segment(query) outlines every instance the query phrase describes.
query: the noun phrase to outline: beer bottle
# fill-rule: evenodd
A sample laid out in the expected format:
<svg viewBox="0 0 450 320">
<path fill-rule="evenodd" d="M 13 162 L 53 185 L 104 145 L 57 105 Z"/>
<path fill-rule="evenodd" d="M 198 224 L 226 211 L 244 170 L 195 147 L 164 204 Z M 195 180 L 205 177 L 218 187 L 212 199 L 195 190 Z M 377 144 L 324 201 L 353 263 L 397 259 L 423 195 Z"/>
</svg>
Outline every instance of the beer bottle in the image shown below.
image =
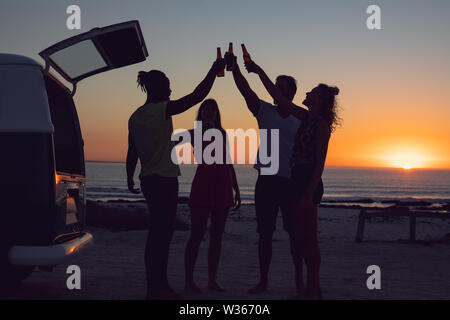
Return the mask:
<svg viewBox="0 0 450 320">
<path fill-rule="evenodd" d="M 244 61 L 246 62 L 250 62 L 251 60 L 250 56 L 244 44 L 241 44 L 242 48 L 243 56 Z"/>
<path fill-rule="evenodd" d="M 227 66 L 226 70 L 228 71 L 232 71 L 233 69 L 233 64 L 232 66 L 233 61 L 232 60 L 232 56 L 230 55 L 228 59 L 227 60 Z M 229 44 L 228 52 L 231 53 L 229 54 L 233 54 L 233 45 L 231 41 Z"/>
<path fill-rule="evenodd" d="M 218 47 L 217 50 L 217 58 L 218 60 L 223 58 L 222 57 L 222 56 L 220 47 Z M 220 70 L 217 75 L 217 77 L 224 77 L 224 69 L 222 70 Z"/>
</svg>

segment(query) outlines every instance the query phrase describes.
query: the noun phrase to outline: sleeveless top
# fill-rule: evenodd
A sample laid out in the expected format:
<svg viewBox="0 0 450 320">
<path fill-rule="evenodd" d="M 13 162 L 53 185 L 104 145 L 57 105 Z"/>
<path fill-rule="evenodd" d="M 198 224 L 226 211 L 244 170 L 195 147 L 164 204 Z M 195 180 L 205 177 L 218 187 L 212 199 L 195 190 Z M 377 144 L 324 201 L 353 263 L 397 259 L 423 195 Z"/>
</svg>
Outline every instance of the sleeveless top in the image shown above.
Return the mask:
<svg viewBox="0 0 450 320">
<path fill-rule="evenodd" d="M 317 128 L 320 122 L 324 118 L 320 117 L 312 117 L 309 115 L 302 123 L 299 127 L 296 134 L 290 164 L 293 168 L 296 164 L 315 163 L 316 152 Z"/>
<path fill-rule="evenodd" d="M 165 177 L 176 177 L 180 175 L 180 171 L 178 165 L 173 163 L 171 159 L 171 154 L 172 150 L 175 146 L 175 142 L 171 141 L 171 136 L 173 132 L 172 117 L 166 117 L 166 108 L 169 100 L 156 103 L 147 103 L 136 110 L 131 116 L 128 124 L 130 133 L 139 157 L 141 165 L 141 177 L 153 174 L 156 174 Z"/>
</svg>

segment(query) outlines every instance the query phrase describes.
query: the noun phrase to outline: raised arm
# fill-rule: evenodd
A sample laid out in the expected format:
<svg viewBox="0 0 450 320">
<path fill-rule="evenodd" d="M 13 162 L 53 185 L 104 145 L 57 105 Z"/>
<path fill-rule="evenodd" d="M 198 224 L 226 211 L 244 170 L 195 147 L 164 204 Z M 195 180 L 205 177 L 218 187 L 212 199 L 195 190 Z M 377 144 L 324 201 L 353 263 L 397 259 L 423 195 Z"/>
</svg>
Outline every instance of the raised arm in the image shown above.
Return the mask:
<svg viewBox="0 0 450 320">
<path fill-rule="evenodd" d="M 260 104 L 261 104 L 259 98 L 256 94 L 250 87 L 247 81 L 241 72 L 238 65 L 236 60 L 236 56 L 233 56 L 232 58 L 234 62 L 233 67 L 233 72 L 232 70 L 234 80 L 238 89 L 244 98 L 246 102 L 248 108 L 255 116 L 259 112 Z M 230 53 L 226 53 L 226 56 L 231 54 Z"/>
<path fill-rule="evenodd" d="M 138 155 L 132 138 L 131 133 L 129 133 L 128 140 L 128 150 L 126 160 L 127 182 L 128 188 L 130 192 L 136 194 L 140 193 L 140 189 L 134 188 L 134 175 L 138 159 Z"/>
<path fill-rule="evenodd" d="M 166 110 L 166 116 L 169 117 L 173 115 L 179 114 L 189 109 L 195 105 L 203 100 L 209 93 L 216 78 L 218 71 L 224 68 L 225 64 L 224 59 L 217 59 L 213 64 L 206 76 L 195 89 L 193 92 L 177 100 L 171 101 L 168 102 Z"/>
<path fill-rule="evenodd" d="M 277 103 L 280 108 L 286 111 L 290 114 L 302 120 L 306 118 L 308 114 L 308 111 L 299 106 L 295 104 L 289 99 L 285 97 L 282 93 L 270 79 L 261 67 L 259 67 L 255 62 L 251 61 L 244 64 L 249 72 L 253 72 L 259 75 L 261 81 L 268 92 Z"/>
</svg>

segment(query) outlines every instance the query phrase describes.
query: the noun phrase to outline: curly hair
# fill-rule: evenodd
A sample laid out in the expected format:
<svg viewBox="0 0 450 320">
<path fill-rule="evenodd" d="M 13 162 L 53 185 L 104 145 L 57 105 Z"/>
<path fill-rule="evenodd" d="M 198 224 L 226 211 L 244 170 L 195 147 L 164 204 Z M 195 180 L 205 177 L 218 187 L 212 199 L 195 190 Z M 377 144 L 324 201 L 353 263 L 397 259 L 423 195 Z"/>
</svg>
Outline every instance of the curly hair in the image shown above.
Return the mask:
<svg viewBox="0 0 450 320">
<path fill-rule="evenodd" d="M 321 90 L 320 92 L 323 102 L 321 110 L 321 115 L 329 124 L 330 132 L 334 132 L 337 126 L 341 124 L 342 120 L 338 114 L 338 108 L 339 110 L 338 104 L 336 100 L 336 96 L 338 95 L 340 91 L 338 87 L 335 86 L 333 87 L 322 83 L 317 86 Z"/>
</svg>

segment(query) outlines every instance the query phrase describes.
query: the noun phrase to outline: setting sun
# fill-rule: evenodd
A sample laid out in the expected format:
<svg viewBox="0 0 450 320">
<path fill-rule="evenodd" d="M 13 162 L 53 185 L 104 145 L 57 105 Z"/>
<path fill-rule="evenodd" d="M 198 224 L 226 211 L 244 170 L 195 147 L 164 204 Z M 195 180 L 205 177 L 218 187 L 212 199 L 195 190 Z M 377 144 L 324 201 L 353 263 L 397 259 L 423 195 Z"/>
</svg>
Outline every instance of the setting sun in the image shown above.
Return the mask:
<svg viewBox="0 0 450 320">
<path fill-rule="evenodd" d="M 405 170 L 409 170 L 413 168 L 425 168 L 429 164 L 429 160 L 424 154 L 424 153 L 417 150 L 412 150 L 408 149 L 408 150 L 403 149 L 403 150 L 392 153 L 387 156 L 385 160 L 387 165 L 391 167 L 399 168 L 403 168 Z"/>
</svg>

